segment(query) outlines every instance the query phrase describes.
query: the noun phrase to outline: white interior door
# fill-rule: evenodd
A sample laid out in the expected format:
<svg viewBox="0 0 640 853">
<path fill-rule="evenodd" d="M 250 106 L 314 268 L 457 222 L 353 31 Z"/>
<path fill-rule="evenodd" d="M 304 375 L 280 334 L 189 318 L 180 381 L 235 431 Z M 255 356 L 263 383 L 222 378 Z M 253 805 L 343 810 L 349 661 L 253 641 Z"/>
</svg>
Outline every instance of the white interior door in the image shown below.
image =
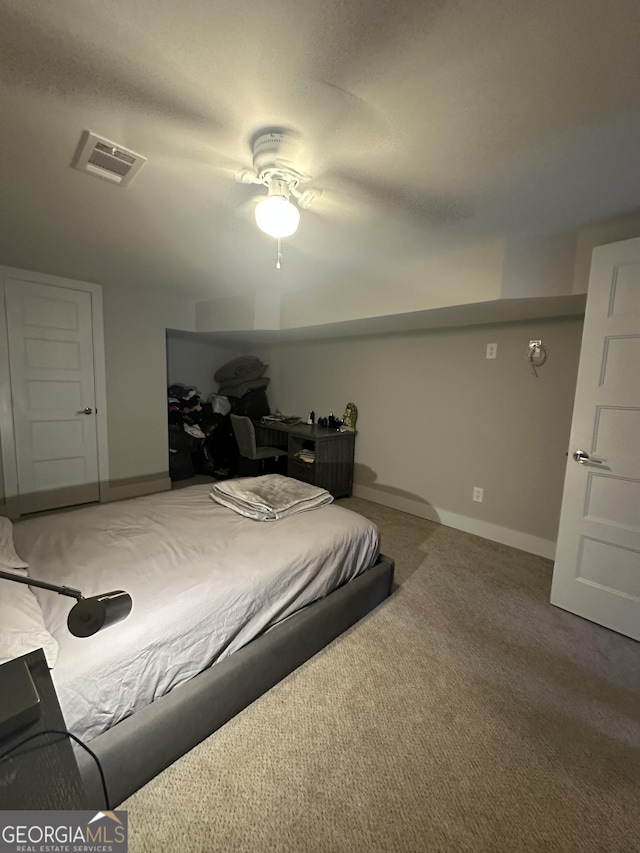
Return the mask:
<svg viewBox="0 0 640 853">
<path fill-rule="evenodd" d="M 99 488 L 91 293 L 28 281 L 7 279 L 5 286 L 11 385 L 20 512 L 25 513 L 100 500 Z"/>
<path fill-rule="evenodd" d="M 640 238 L 594 249 L 588 294 L 579 370 L 551 596 L 553 604 L 640 641 Z M 580 462 L 574 456 L 584 454 Z"/>
</svg>

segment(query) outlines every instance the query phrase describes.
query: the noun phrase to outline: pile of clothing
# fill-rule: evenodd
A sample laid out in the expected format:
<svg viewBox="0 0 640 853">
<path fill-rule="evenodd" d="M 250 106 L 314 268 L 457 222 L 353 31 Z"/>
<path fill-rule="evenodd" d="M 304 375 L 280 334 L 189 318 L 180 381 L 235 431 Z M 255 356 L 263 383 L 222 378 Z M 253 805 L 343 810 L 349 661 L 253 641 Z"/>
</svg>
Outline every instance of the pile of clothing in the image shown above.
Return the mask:
<svg viewBox="0 0 640 853">
<path fill-rule="evenodd" d="M 246 415 L 256 420 L 270 413 L 266 392 L 270 379 L 264 375 L 268 368 L 260 359 L 254 356 L 240 356 L 226 363 L 216 371 L 214 378 L 220 385 L 217 394 L 228 398 L 234 414 Z"/>
<path fill-rule="evenodd" d="M 168 420 L 170 425 L 182 427 L 184 431 L 195 438 L 205 439 L 205 434 L 201 427 L 202 422 L 206 419 L 208 413 L 202 403 L 199 391 L 193 386 L 187 386 L 180 384 L 173 384 L 168 389 Z"/>
<path fill-rule="evenodd" d="M 205 474 L 220 480 L 233 476 L 237 468 L 237 451 L 228 413 L 221 414 L 220 407 L 210 402 L 203 402 L 200 392 L 193 386 L 173 384 L 168 389 L 169 453 L 169 472 L 172 480 L 180 480 L 192 477 L 196 474 Z"/>
</svg>

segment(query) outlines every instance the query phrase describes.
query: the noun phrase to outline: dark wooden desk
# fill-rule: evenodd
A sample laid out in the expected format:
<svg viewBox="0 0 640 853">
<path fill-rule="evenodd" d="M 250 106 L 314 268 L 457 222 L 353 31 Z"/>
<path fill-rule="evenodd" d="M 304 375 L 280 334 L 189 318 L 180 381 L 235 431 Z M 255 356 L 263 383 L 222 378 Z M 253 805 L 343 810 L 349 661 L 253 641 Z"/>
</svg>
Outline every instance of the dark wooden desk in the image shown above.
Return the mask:
<svg viewBox="0 0 640 853">
<path fill-rule="evenodd" d="M 15 751 L 10 758 L 0 761 L 0 810 L 46 810 L 87 809 L 85 795 L 74 753 L 69 738 L 54 734 L 42 734 Z M 66 727 L 43 651 L 39 649 L 24 656 L 40 698 L 40 715 L 38 720 L 0 740 L 0 755 L 29 736 L 50 729 L 65 731 Z"/>
<path fill-rule="evenodd" d="M 355 432 L 340 432 L 336 430 L 306 424 L 288 425 L 271 422 L 266 425 L 256 421 L 255 425 L 258 444 L 280 446 L 286 437 L 287 457 L 287 475 L 328 490 L 335 498 L 351 496 L 353 480 Z M 304 448 L 315 450 L 315 461 L 311 463 L 302 461 L 296 454 Z"/>
</svg>

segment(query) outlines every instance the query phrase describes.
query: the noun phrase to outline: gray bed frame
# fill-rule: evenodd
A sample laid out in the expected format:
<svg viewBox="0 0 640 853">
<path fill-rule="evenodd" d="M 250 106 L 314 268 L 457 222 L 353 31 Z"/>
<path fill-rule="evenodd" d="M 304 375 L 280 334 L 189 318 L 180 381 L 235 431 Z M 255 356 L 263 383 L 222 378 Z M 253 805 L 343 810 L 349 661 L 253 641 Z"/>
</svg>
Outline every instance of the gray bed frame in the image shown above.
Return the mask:
<svg viewBox="0 0 640 853">
<path fill-rule="evenodd" d="M 93 759 L 83 750 L 78 750 L 77 757 L 89 808 L 101 809 L 114 808 L 176 760 L 208 736 L 381 603 L 392 591 L 395 561 L 381 554 L 374 566 L 320 600 L 306 607 L 226 658 L 119 723 L 87 744 L 97 755 L 103 768 L 110 802 L 106 804 L 99 773 Z"/>
</svg>

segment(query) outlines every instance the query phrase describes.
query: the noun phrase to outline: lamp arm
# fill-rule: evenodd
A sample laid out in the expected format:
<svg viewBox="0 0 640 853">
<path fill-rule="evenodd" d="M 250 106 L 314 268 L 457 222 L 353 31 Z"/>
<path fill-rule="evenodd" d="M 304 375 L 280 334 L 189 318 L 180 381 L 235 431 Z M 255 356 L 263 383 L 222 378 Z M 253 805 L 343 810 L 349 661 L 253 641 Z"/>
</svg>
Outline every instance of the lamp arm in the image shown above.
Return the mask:
<svg viewBox="0 0 640 853">
<path fill-rule="evenodd" d="M 83 595 L 79 590 L 64 586 L 60 586 L 48 583 L 43 581 L 39 581 L 29 577 L 25 577 L 12 573 L 0 570 L 0 577 L 5 579 L 56 592 L 60 594 L 75 598 L 79 601 L 83 599 Z"/>
</svg>

